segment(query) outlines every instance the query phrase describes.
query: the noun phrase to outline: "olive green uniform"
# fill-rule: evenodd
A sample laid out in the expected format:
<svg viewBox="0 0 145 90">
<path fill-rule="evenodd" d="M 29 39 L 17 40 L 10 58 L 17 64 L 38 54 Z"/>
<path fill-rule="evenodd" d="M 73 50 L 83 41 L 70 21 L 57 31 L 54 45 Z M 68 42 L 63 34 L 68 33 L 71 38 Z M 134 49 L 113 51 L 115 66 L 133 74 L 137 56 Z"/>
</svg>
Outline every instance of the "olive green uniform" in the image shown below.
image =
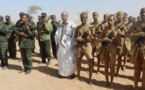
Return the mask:
<svg viewBox="0 0 145 90">
<path fill-rule="evenodd" d="M 8 36 L 7 38 L 8 29 L 5 24 L 1 23 L 0 24 L 0 55 L 1 63 L 2 67 L 7 66 L 8 66 L 8 59 L 7 55 L 8 43 Z"/>
<path fill-rule="evenodd" d="M 12 22 L 8 23 L 10 22 L 6 22 L 5 24 L 7 27 L 9 31 L 8 32 L 8 36 L 7 34 L 8 38 L 8 47 L 9 57 L 12 58 L 16 58 L 16 42 L 14 41 L 16 37 L 16 35 L 14 31 L 15 27 L 13 23 Z"/>
<path fill-rule="evenodd" d="M 40 39 L 40 46 L 41 50 L 40 48 L 41 52 L 40 50 L 41 54 L 41 58 L 43 63 L 46 63 L 46 59 L 47 57 L 48 61 L 50 61 L 51 55 L 51 42 L 50 35 L 53 30 L 51 23 L 47 22 L 47 23 L 40 22 L 38 28 L 38 35 Z"/>
<path fill-rule="evenodd" d="M 21 26 L 20 24 L 21 28 L 17 29 L 16 32 L 19 37 L 19 45 L 22 59 L 23 65 L 25 70 L 31 70 L 32 66 L 32 57 L 31 56 L 32 50 L 34 47 L 34 39 L 35 35 L 33 25 L 32 27 L 30 23 L 26 25 L 22 23 L 21 22 Z M 29 37 L 25 37 L 27 38 L 21 36 L 20 33 L 23 32 Z M 26 31 L 26 29 L 27 25 L 30 29 L 30 31 Z"/>
</svg>

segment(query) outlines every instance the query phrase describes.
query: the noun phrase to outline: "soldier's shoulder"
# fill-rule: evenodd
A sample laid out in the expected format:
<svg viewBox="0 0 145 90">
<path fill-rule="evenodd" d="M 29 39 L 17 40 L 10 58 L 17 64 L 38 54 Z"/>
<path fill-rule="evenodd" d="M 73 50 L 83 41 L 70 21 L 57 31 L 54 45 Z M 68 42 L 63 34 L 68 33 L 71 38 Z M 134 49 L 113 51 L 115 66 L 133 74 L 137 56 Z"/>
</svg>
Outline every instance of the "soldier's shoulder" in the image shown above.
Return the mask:
<svg viewBox="0 0 145 90">
<path fill-rule="evenodd" d="M 141 21 L 136 21 L 138 22 L 134 22 L 132 26 L 134 27 L 138 27 L 141 26 Z"/>
<path fill-rule="evenodd" d="M 83 26 L 82 25 L 79 25 L 75 28 L 79 28 Z"/>
</svg>

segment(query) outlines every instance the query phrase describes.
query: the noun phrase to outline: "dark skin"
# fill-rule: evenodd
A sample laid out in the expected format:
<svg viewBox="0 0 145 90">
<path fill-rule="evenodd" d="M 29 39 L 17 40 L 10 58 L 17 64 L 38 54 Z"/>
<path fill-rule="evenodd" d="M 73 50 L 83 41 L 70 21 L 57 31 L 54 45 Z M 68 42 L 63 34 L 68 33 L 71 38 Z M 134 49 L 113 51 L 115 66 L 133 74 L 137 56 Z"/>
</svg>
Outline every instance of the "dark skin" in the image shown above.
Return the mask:
<svg viewBox="0 0 145 90">
<path fill-rule="evenodd" d="M 98 37 L 98 33 L 97 32 L 99 31 L 98 26 L 100 25 L 99 20 L 99 14 L 97 12 L 93 12 L 92 16 L 94 21 L 91 23 L 92 27 L 92 33 L 95 38 L 96 36 L 96 40 Z M 98 64 L 98 68 L 97 73 L 99 71 L 100 65 L 99 55 L 97 55 Z M 95 57 L 94 52 L 95 54 L 95 46 L 94 48 L 92 53 L 93 55 L 93 57 Z M 95 45 L 95 41 L 94 44 Z M 95 62 L 94 61 L 94 63 L 95 63 Z M 95 71 L 95 70 L 94 69 L 94 71 Z"/>
<path fill-rule="evenodd" d="M 112 63 L 111 62 L 113 61 L 109 61 L 111 60 L 109 55 L 107 59 L 109 60 L 105 60 L 104 59 L 105 68 L 105 72 L 106 82 L 105 86 L 109 86 L 112 85 L 114 79 L 115 71 L 115 64 L 114 67 Z M 116 38 L 115 37 L 117 36 L 117 33 L 114 33 L 113 38 L 111 39 L 105 36 L 109 33 L 111 32 L 115 29 L 114 22 L 115 24 L 115 19 L 113 15 L 111 16 L 109 16 L 108 21 L 108 25 L 104 30 L 101 37 L 102 37 L 101 42 L 104 41 L 109 42 L 107 43 L 112 43 L 112 40 Z M 110 64 L 110 71 L 111 79 L 109 82 L 109 69 L 108 71 L 109 66 Z M 112 47 L 114 47 L 113 45 Z"/>
<path fill-rule="evenodd" d="M 92 15 L 94 22 L 91 24 L 98 24 L 99 22 L 98 17 L 99 19 L 99 16 L 97 12 L 94 12 Z"/>
<path fill-rule="evenodd" d="M 104 18 L 103 22 L 102 22 L 100 30 L 101 29 L 102 30 L 106 27 L 108 26 L 108 20 L 109 14 L 106 13 L 103 18 Z"/>
<path fill-rule="evenodd" d="M 117 15 L 117 20 L 118 20 L 115 24 L 116 27 L 121 26 L 124 22 L 124 13 L 122 12 L 118 12 Z M 115 76 L 119 76 L 118 75 L 120 68 L 123 70 L 124 70 L 124 68 L 122 64 L 122 59 L 123 55 L 122 54 L 120 55 L 119 53 L 118 57 L 118 61 L 117 68 Z M 124 36 L 125 32 L 123 27 L 119 28 L 118 29 L 118 35 L 121 39 L 121 43 L 118 45 L 122 47 L 123 44 L 122 43 L 124 42 L 124 38 L 123 38 L 119 36 Z M 126 54 L 124 57 L 124 63 L 128 60 L 125 59 L 127 59 Z M 122 48 L 121 47 L 121 49 L 122 49 Z M 124 66 L 125 66 L 126 65 L 124 65 Z"/>
<path fill-rule="evenodd" d="M 29 20 L 29 19 L 25 14 L 22 18 L 22 22 L 26 25 L 28 24 Z M 23 33 L 25 32 L 20 32 L 20 36 L 22 36 L 26 38 L 28 37 L 27 34 Z M 30 30 L 28 26 L 26 30 L 29 31 Z"/>
<path fill-rule="evenodd" d="M 143 72 L 141 82 L 142 80 L 142 90 L 145 90 L 145 76 L 144 67 L 145 69 L 144 58 L 143 60 L 142 55 L 138 54 L 140 55 L 137 55 L 137 59 L 135 60 L 136 62 L 134 64 L 135 69 L 134 74 L 134 87 L 137 88 L 138 88 L 138 82 L 140 81 L 141 73 L 142 72 Z M 145 34 L 143 30 L 142 32 L 142 28 L 145 28 L 145 8 L 142 8 L 140 12 L 140 14 L 141 20 L 136 22 L 136 24 L 135 22 L 126 34 L 125 36 L 128 37 L 130 34 L 136 37 L 141 37 L 139 36 L 145 37 Z M 139 47 L 138 46 L 139 50 L 138 52 L 142 52 L 140 48 L 141 48 L 143 47 Z"/>
<path fill-rule="evenodd" d="M 47 18 L 45 17 L 41 17 L 43 25 L 43 31 L 40 32 L 43 33 L 49 34 L 49 30 L 48 32 L 45 26 L 45 25 L 47 22 Z"/>
<path fill-rule="evenodd" d="M 87 23 L 88 18 L 87 14 L 82 14 L 80 17 L 82 24 L 76 28 L 75 39 L 77 43 L 81 43 L 79 42 L 84 43 L 90 42 L 93 38 L 93 36 L 91 34 L 90 30 L 87 29 L 89 29 Z M 93 62 L 94 62 L 92 57 L 92 59 L 88 59 L 87 57 L 89 68 L 89 85 L 91 83 L 91 79 L 93 71 L 93 66 L 94 66 Z M 83 55 L 82 55 L 78 57 L 77 58 L 77 75 L 80 80 L 80 73 L 81 67 L 81 63 Z M 80 38 L 80 35 L 84 34 L 86 32 L 87 32 L 86 35 L 87 34 L 85 38 Z"/>
</svg>

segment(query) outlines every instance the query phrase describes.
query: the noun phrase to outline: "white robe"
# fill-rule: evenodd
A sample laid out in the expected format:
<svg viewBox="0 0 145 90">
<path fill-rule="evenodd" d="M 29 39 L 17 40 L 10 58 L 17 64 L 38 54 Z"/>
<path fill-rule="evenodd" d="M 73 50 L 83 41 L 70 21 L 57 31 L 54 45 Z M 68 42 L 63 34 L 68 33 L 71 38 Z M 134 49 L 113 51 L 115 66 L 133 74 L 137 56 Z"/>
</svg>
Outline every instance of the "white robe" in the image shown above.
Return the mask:
<svg viewBox="0 0 145 90">
<path fill-rule="evenodd" d="M 76 60 L 75 51 L 72 50 L 72 48 L 75 44 L 74 40 L 74 36 L 76 25 L 74 22 L 70 21 L 67 22 L 66 32 L 63 36 L 61 41 L 62 29 L 63 24 L 61 24 L 59 25 L 55 35 L 55 41 L 57 45 L 58 43 L 59 47 L 57 53 L 58 66 L 59 70 L 59 74 L 62 76 L 66 77 L 70 76 L 75 73 L 76 69 Z M 62 41 L 66 41 L 67 42 L 62 42 Z"/>
</svg>

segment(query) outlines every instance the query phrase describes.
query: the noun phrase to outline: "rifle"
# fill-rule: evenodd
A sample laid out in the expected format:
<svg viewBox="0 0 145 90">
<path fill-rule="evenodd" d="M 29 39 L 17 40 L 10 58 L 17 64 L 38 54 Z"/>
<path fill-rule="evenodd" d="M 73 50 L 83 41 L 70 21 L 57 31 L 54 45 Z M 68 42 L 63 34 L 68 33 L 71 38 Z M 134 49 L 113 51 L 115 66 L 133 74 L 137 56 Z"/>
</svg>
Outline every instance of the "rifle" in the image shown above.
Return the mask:
<svg viewBox="0 0 145 90">
<path fill-rule="evenodd" d="M 141 36 L 137 38 L 136 42 L 138 46 L 139 47 L 143 46 L 143 41 L 145 40 L 145 36 Z M 142 30 L 145 34 L 145 28 L 144 28 Z"/>
</svg>

